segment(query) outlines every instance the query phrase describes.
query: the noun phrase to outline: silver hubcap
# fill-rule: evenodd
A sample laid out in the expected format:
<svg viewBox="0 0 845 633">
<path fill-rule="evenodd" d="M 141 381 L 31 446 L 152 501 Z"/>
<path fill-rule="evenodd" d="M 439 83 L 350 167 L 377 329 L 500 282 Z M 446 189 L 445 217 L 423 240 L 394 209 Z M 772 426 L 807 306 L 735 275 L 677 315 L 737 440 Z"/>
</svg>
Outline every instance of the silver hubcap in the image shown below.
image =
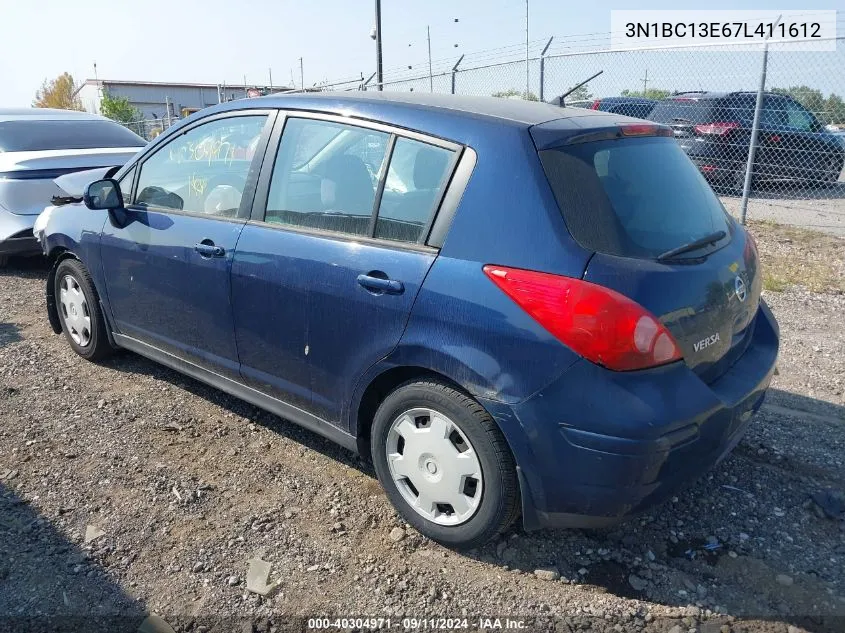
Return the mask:
<svg viewBox="0 0 845 633">
<path fill-rule="evenodd" d="M 459 525 L 469 520 L 477 511 L 482 495 L 482 474 L 479 460 L 470 442 L 456 424 L 443 414 L 429 408 L 415 408 L 402 414 L 391 424 L 386 445 L 389 470 L 402 496 L 415 511 L 426 519 L 441 525 Z"/>
<path fill-rule="evenodd" d="M 65 275 L 60 282 L 60 302 L 64 323 L 70 336 L 77 345 L 84 347 L 90 343 L 91 337 L 91 321 L 89 309 L 85 296 L 77 280 L 72 275 Z"/>
</svg>

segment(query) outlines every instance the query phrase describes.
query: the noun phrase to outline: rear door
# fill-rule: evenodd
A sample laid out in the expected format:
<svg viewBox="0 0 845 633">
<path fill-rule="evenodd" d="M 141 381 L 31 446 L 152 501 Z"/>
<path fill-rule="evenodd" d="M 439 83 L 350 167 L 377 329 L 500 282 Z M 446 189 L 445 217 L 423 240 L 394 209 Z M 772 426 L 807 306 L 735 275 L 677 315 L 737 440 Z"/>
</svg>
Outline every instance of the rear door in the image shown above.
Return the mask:
<svg viewBox="0 0 845 633">
<path fill-rule="evenodd" d="M 101 232 L 101 255 L 109 301 L 119 333 L 231 377 L 239 377 L 230 294 L 230 268 L 237 241 L 250 209 L 263 151 L 272 122 L 267 111 L 244 111 L 214 116 L 182 131 L 145 158 L 131 171 L 135 178 L 134 194 L 124 210 L 113 211 Z"/>
<path fill-rule="evenodd" d="M 671 138 L 645 137 L 582 143 L 541 151 L 541 159 L 571 234 L 583 246 L 595 252 L 583 276 L 586 280 L 618 291 L 653 312 L 670 330 L 682 349 L 687 365 L 708 381 L 717 378 L 745 348 L 758 307 L 761 284 L 756 249 L 727 213 L 704 179 Z M 723 232 L 723 236 L 694 251 L 669 258 L 660 258 L 666 252 L 715 232 Z M 577 189 L 580 196 L 566 194 Z"/>
<path fill-rule="evenodd" d="M 244 379 L 310 411 L 329 422 L 338 423 L 359 375 L 391 352 L 403 333 L 414 299 L 438 251 L 425 245 L 428 230 L 460 149 L 453 144 L 346 118 L 291 113 L 287 118 L 274 161 L 266 161 L 273 169 L 262 174 L 253 221 L 245 228 L 239 244 L 233 274 L 236 328 Z M 265 298 L 259 308 L 242 298 L 261 294 Z M 243 307 L 250 304 L 251 315 Z"/>
</svg>

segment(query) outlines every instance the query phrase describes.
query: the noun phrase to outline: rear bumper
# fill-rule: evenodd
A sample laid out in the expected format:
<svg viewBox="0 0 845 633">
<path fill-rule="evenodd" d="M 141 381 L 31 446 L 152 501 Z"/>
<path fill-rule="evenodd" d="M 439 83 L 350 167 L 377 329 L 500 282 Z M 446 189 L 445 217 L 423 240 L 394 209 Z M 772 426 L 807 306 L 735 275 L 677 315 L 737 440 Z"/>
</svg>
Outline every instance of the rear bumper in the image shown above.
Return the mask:
<svg viewBox="0 0 845 633">
<path fill-rule="evenodd" d="M 525 529 L 548 527 L 594 528 L 609 525 L 654 506 L 722 460 L 739 443 L 754 413 L 760 407 L 774 371 L 778 350 L 778 327 L 771 313 L 762 302 L 755 319 L 753 340 L 744 354 L 717 380 L 707 385 L 681 362 L 644 372 L 615 373 L 581 360 L 548 387 L 519 405 L 507 406 L 486 402 L 512 447 L 520 471 Z"/>
</svg>

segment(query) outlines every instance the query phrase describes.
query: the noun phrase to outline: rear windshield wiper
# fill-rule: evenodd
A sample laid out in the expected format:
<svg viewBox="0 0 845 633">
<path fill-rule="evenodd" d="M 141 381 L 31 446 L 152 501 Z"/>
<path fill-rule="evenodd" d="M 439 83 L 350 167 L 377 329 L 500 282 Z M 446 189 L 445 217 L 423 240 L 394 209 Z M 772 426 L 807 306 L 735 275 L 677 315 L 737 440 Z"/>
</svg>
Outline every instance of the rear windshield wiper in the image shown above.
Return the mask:
<svg viewBox="0 0 845 633">
<path fill-rule="evenodd" d="M 723 230 L 719 230 L 690 242 L 662 253 L 656 258 L 659 261 L 670 259 L 678 255 L 693 251 L 705 246 L 715 243 L 724 238 L 727 233 Z"/>
</svg>

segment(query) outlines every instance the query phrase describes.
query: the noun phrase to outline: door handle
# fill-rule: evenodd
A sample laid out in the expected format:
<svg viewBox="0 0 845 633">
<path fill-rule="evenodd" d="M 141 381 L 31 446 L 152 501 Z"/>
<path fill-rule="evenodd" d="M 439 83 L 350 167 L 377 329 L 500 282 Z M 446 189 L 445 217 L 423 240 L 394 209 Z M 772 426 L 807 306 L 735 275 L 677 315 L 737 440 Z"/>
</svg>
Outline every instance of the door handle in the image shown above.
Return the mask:
<svg viewBox="0 0 845 633">
<path fill-rule="evenodd" d="M 194 248 L 202 257 L 206 258 L 217 257 L 221 257 L 225 256 L 225 250 L 223 247 L 217 246 L 210 240 L 204 240 L 196 244 Z"/>
<path fill-rule="evenodd" d="M 360 285 L 369 291 L 379 294 L 400 294 L 404 292 L 404 285 L 399 281 L 380 276 L 376 276 L 373 272 L 369 274 L 362 274 L 358 275 L 357 280 Z"/>
</svg>

